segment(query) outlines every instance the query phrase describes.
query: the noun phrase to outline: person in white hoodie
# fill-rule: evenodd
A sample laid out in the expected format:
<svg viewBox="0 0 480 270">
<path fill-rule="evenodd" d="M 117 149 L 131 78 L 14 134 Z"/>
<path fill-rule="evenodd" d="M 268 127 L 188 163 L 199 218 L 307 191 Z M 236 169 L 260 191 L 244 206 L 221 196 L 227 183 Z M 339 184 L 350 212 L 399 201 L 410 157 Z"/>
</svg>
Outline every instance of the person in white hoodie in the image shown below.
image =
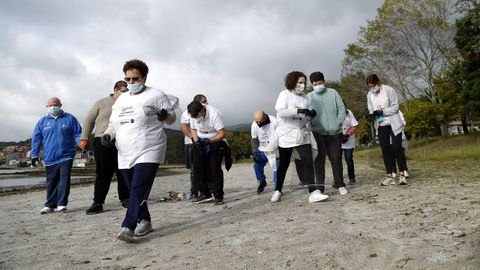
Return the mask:
<svg viewBox="0 0 480 270">
<path fill-rule="evenodd" d="M 294 148 L 298 153 L 302 162 L 304 171 L 304 180 L 308 186 L 309 194 L 309 202 L 318 202 L 327 199 L 328 195 L 323 195 L 315 184 L 313 163 L 312 142 L 313 138 L 310 131 L 307 127 L 307 123 L 316 116 L 316 111 L 311 109 L 309 101 L 305 93 L 307 78 L 304 73 L 297 71 L 292 71 L 285 76 L 285 85 L 286 89 L 280 92 L 275 107 L 277 114 L 278 124 L 275 130 L 280 158 L 279 165 L 277 171 L 277 181 L 274 192 L 271 198 L 271 202 L 276 202 L 280 201 L 282 194 L 282 189 Z"/>
<path fill-rule="evenodd" d="M 382 186 L 395 185 L 395 179 L 392 174 L 397 162 L 399 167 L 399 185 L 406 185 L 407 181 L 404 172 L 406 169 L 406 160 L 404 151 L 402 147 L 402 136 L 404 128 L 404 124 L 401 119 L 399 113 L 399 106 L 397 94 L 393 88 L 387 85 L 381 84 L 377 74 L 372 74 L 367 77 L 366 82 L 370 90 L 367 95 L 368 108 L 370 117 L 373 121 L 378 135 L 387 176 L 381 183 Z"/>
<path fill-rule="evenodd" d="M 102 136 L 102 144 L 107 145 L 114 142 L 118 150 L 118 166 L 130 192 L 127 212 L 123 221 L 121 230 L 117 237 L 121 240 L 131 242 L 134 236 L 143 236 L 152 231 L 151 219 L 147 204 L 148 199 L 159 164 L 164 162 L 166 149 L 167 139 L 164 129 L 164 123 L 171 124 L 176 120 L 175 110 L 178 105 L 178 98 L 171 96 L 167 96 L 163 91 L 145 85 L 148 73 L 148 66 L 142 61 L 135 59 L 126 62 L 123 69 L 129 92 L 122 94 L 113 105 L 108 128 Z"/>
</svg>

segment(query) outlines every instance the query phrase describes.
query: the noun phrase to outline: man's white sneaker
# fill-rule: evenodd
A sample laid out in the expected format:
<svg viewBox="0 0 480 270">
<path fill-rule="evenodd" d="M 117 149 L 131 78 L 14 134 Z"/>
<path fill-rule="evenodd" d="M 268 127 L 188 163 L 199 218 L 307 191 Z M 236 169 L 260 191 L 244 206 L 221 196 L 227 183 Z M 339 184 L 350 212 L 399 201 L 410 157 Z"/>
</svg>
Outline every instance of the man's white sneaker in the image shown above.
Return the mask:
<svg viewBox="0 0 480 270">
<path fill-rule="evenodd" d="M 309 197 L 309 201 L 310 203 L 319 202 L 327 199 L 330 196 L 321 193 L 320 190 L 316 190 L 312 192 L 311 192 Z"/>
<path fill-rule="evenodd" d="M 391 174 L 393 179 L 395 179 L 397 175 L 395 172 L 391 172 L 393 173 Z"/>
<path fill-rule="evenodd" d="M 117 236 L 117 238 L 123 241 L 130 242 L 134 241 L 133 240 L 133 236 L 134 234 L 132 230 L 128 228 L 124 227 L 123 226 L 120 232 Z"/>
<path fill-rule="evenodd" d="M 404 171 L 404 175 L 406 178 L 410 178 L 410 176 L 407 170 Z"/>
<path fill-rule="evenodd" d="M 344 187 L 340 187 L 339 190 L 340 195 L 346 195 L 348 192 L 346 188 Z"/>
<path fill-rule="evenodd" d="M 54 212 L 54 209 L 49 207 L 45 207 L 40 211 L 40 215 L 41 213 L 42 215 Z"/>
<path fill-rule="evenodd" d="M 384 181 L 381 182 L 381 186 L 384 186 L 395 185 L 395 181 L 392 177 L 388 176 L 387 177 Z"/>
<path fill-rule="evenodd" d="M 407 185 L 407 180 L 405 176 L 404 175 L 400 175 L 399 178 L 399 185 Z"/>
<path fill-rule="evenodd" d="M 143 220 L 141 220 L 141 222 L 137 224 L 137 226 L 134 232 L 134 235 L 137 236 L 143 236 L 153 231 L 151 221 Z"/>
<path fill-rule="evenodd" d="M 281 197 L 281 195 L 282 195 L 280 191 L 275 191 L 272 196 L 271 199 L 271 201 L 272 203 L 280 201 Z"/>
<path fill-rule="evenodd" d="M 67 207 L 65 206 L 57 206 L 57 209 L 56 207 L 55 212 L 66 212 L 67 211 Z"/>
</svg>

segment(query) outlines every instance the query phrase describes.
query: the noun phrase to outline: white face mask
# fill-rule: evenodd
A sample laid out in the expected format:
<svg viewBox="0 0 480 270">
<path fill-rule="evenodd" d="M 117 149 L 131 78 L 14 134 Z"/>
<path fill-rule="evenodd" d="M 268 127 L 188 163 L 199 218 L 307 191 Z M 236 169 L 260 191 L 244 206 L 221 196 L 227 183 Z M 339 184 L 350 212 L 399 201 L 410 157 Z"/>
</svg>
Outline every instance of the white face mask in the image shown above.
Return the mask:
<svg viewBox="0 0 480 270">
<path fill-rule="evenodd" d="M 295 92 L 299 94 L 303 93 L 305 89 L 305 83 L 297 83 L 297 85 L 295 89 Z"/>
<path fill-rule="evenodd" d="M 200 117 L 194 118 L 197 124 L 199 124 L 202 120 L 203 122 L 204 117 L 202 116 L 198 116 Z"/>
<path fill-rule="evenodd" d="M 371 87 L 370 90 L 374 93 L 378 93 L 380 89 L 381 88 L 377 85 L 378 86 Z"/>
</svg>

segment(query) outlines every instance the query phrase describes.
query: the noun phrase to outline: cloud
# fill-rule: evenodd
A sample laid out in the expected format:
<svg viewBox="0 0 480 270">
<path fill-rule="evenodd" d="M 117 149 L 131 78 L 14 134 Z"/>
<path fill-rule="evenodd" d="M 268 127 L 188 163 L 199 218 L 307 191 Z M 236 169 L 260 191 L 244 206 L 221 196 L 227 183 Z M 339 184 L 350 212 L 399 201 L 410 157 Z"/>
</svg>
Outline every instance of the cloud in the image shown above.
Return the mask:
<svg viewBox="0 0 480 270">
<path fill-rule="evenodd" d="M 359 28 L 376 15 L 376 9 L 383 1 L 273 1 L 221 1 L 217 0 L 197 1 L 56 1 L 3 1 L 0 5 L 0 23 L 4 26 L 0 34 L 0 76 L 4 79 L 0 87 L 0 131 L 0 140 L 21 140 L 29 138 L 36 122 L 45 112 L 45 103 L 49 96 L 60 96 L 65 110 L 73 114 L 82 122 L 94 102 L 110 93 L 115 82 L 123 78 L 122 67 L 125 61 L 134 58 L 143 59 L 150 67 L 147 84 L 179 97 L 183 110 L 197 92 L 208 96 L 209 103 L 223 111 L 226 125 L 251 121 L 251 112 L 260 107 L 271 113 L 278 94 L 283 88 L 283 78 L 288 71 L 299 70 L 308 74 L 316 69 L 324 72 L 327 79 L 339 79 L 344 48 L 350 42 L 355 41 Z"/>
</svg>

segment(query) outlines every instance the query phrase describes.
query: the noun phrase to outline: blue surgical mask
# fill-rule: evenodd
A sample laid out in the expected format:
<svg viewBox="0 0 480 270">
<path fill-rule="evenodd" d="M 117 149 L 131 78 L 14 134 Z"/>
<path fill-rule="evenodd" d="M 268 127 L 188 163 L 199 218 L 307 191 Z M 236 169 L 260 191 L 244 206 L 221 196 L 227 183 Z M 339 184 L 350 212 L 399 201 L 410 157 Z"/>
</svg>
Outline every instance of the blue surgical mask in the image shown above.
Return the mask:
<svg viewBox="0 0 480 270">
<path fill-rule="evenodd" d="M 143 83 L 137 83 L 133 84 L 127 84 L 127 88 L 128 88 L 130 92 L 135 94 L 140 92 L 143 88 L 144 87 Z"/>
<path fill-rule="evenodd" d="M 317 93 L 322 93 L 324 91 L 325 87 L 325 85 L 323 84 L 319 84 L 321 85 L 317 85 L 313 87 L 314 91 Z"/>
<path fill-rule="evenodd" d="M 370 90 L 371 91 L 374 93 L 378 93 L 380 89 L 380 87 L 378 86 L 373 86 L 375 87 L 371 87 Z"/>
<path fill-rule="evenodd" d="M 49 106 L 48 109 L 48 113 L 53 116 L 58 116 L 60 114 L 61 110 L 61 106 Z"/>
</svg>

